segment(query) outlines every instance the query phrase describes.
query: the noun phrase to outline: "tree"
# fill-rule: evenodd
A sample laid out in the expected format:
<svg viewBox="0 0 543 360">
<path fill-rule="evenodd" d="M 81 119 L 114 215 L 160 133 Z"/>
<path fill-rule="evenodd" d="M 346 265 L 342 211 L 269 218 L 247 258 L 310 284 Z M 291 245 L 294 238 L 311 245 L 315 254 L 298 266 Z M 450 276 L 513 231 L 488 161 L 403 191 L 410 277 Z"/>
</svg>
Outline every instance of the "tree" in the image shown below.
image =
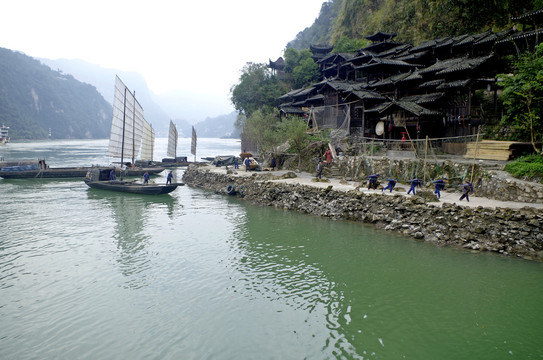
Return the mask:
<svg viewBox="0 0 543 360">
<path fill-rule="evenodd" d="M 285 65 L 285 71 L 292 74 L 292 87 L 297 88 L 301 88 L 313 82 L 318 81 L 321 75 L 318 66 L 312 58 L 310 50 L 306 49 L 299 51 L 293 48 L 288 48 L 284 51 Z"/>
<path fill-rule="evenodd" d="M 335 43 L 333 51 L 338 53 L 345 52 L 355 52 L 369 45 L 369 41 L 365 39 L 353 39 L 346 36 L 343 36 Z"/>
<path fill-rule="evenodd" d="M 256 110 L 266 106 L 273 107 L 278 105 L 278 97 L 282 95 L 285 91 L 284 87 L 272 73 L 266 64 L 260 63 L 253 63 L 249 62 L 243 67 L 239 84 L 235 85 L 231 88 L 231 101 L 237 111 L 249 116 Z"/>
<path fill-rule="evenodd" d="M 307 123 L 302 118 L 296 117 L 285 118 L 277 127 L 277 130 L 280 134 L 278 138 L 288 140 L 290 147 L 294 152 L 298 154 L 298 166 L 300 166 L 301 160 L 301 153 L 304 148 L 309 144 L 309 137 L 307 133 Z"/>
<path fill-rule="evenodd" d="M 252 114 L 246 118 L 243 128 L 244 133 L 257 144 L 256 145 L 259 152 L 267 152 L 273 150 L 282 140 L 281 133 L 276 131 L 276 128 L 279 123 L 279 115 L 277 109 L 263 107 L 265 108 L 256 109 Z"/>
<path fill-rule="evenodd" d="M 543 43 L 536 47 L 534 52 L 526 53 L 520 56 L 518 60 L 513 63 L 516 70 L 515 74 L 502 74 L 498 75 L 499 84 L 503 86 L 503 91 L 501 99 L 506 109 L 506 113 L 502 119 L 502 125 L 509 126 L 515 131 L 514 137 L 518 140 L 527 140 L 531 142 L 535 151 L 541 152 L 541 148 L 538 148 L 537 142 L 541 142 L 543 134 L 543 122 L 541 118 L 543 108 L 541 101 L 543 98 Z"/>
</svg>

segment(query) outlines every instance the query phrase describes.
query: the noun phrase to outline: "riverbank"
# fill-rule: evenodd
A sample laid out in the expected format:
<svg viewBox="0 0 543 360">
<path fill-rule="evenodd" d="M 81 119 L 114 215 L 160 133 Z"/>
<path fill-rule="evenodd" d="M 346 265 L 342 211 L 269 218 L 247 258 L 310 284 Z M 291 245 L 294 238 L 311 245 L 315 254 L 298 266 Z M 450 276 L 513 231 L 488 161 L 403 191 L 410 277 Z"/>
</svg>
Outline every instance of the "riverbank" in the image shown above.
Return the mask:
<svg viewBox="0 0 543 360">
<path fill-rule="evenodd" d="M 280 171 L 246 172 L 242 169 L 235 171 L 208 165 L 202 166 L 190 165 L 184 173 L 183 180 L 188 185 L 199 187 L 225 194 L 233 187 L 236 193 L 245 199 L 257 204 L 276 207 L 341 220 L 357 221 L 371 224 L 386 231 L 393 231 L 409 237 L 443 246 L 452 246 L 477 251 L 489 251 L 532 260 L 543 261 L 543 204 L 508 201 L 501 201 L 484 197 L 470 196 L 470 202 L 458 201 L 460 194 L 457 189 L 443 192 L 440 201 L 429 201 L 423 197 L 406 195 L 405 185 L 398 185 L 396 190 L 392 193 L 366 189 L 360 182 L 331 179 L 321 182 L 315 182 L 311 174 L 302 172 Z"/>
</svg>

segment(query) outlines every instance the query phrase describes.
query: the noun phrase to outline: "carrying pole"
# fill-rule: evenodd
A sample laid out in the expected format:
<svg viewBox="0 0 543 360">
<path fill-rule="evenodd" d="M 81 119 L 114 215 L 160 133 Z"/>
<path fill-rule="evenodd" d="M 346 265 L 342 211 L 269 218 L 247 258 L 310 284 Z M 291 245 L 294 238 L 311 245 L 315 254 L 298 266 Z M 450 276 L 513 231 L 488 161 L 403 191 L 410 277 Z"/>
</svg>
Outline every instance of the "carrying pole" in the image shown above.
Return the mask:
<svg viewBox="0 0 543 360">
<path fill-rule="evenodd" d="M 478 147 L 480 132 L 480 126 L 478 126 L 478 130 L 476 139 L 476 143 L 474 155 L 472 166 L 471 176 L 470 179 L 470 183 L 473 183 L 474 172 L 475 162 L 477 157 Z"/>
</svg>

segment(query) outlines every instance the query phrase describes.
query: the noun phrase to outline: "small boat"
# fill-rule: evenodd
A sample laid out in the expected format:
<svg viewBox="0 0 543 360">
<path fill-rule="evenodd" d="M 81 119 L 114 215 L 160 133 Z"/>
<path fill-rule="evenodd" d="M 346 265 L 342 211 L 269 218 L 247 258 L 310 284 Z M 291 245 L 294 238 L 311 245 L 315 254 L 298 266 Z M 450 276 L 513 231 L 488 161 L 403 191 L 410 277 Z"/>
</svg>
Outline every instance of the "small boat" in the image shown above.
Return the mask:
<svg viewBox="0 0 543 360">
<path fill-rule="evenodd" d="M 132 157 L 131 164 L 134 164 L 136 155 L 140 155 L 139 162 L 152 163 L 155 137 L 154 131 L 150 124 L 146 121 L 143 115 L 143 109 L 136 99 L 134 95 L 116 75 L 114 94 L 112 122 L 108 150 L 108 155 L 115 158 L 120 158 L 120 164 L 124 164 L 124 155 Z M 131 172 L 137 171 L 141 168 L 128 168 L 120 173 L 120 179 L 110 179 L 111 167 L 93 167 L 88 171 L 84 180 L 89 187 L 99 189 L 123 192 L 158 195 L 168 193 L 176 189 L 179 184 L 159 185 L 137 183 L 136 181 L 123 181 L 123 175 L 130 176 Z M 157 172 L 164 171 L 163 167 L 158 167 Z M 147 171 L 150 176 L 152 171 Z"/>
<path fill-rule="evenodd" d="M 146 184 L 140 183 L 135 180 L 130 181 L 122 180 L 109 180 L 111 168 L 97 167 L 92 167 L 87 173 L 84 179 L 85 182 L 89 187 L 97 189 L 137 194 L 156 195 L 165 194 L 172 192 L 179 186 L 185 185 L 183 183 L 161 184 Z"/>
<path fill-rule="evenodd" d="M 170 119 L 168 140 L 167 149 L 167 154 L 168 158 L 163 158 L 159 165 L 165 167 L 173 167 L 188 166 L 189 164 L 187 157 L 177 157 L 178 132 L 174 123 Z"/>
</svg>

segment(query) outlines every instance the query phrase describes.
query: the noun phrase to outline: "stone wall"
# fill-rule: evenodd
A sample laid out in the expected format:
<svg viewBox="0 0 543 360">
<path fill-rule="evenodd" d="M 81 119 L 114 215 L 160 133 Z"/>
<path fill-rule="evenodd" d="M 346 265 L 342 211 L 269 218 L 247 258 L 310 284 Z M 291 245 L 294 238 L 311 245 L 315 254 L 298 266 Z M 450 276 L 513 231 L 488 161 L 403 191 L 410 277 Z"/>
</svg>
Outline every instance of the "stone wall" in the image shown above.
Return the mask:
<svg viewBox="0 0 543 360">
<path fill-rule="evenodd" d="M 187 184 L 226 194 L 228 186 L 233 186 L 243 198 L 257 204 L 269 206 L 337 219 L 356 221 L 373 224 L 378 228 L 399 233 L 403 235 L 442 246 L 452 246 L 477 251 L 489 251 L 536 260 L 543 260 L 543 211 L 526 207 L 522 209 L 507 209 L 471 208 L 445 203 L 440 207 L 426 203 L 424 199 L 417 196 L 407 197 L 401 195 L 389 196 L 382 196 L 354 191 L 345 192 L 334 190 L 332 186 L 325 189 L 295 184 L 288 184 L 269 181 L 272 175 L 256 173 L 249 177 L 243 177 L 226 174 L 219 174 L 191 164 L 184 174 L 183 181 Z"/>
</svg>

